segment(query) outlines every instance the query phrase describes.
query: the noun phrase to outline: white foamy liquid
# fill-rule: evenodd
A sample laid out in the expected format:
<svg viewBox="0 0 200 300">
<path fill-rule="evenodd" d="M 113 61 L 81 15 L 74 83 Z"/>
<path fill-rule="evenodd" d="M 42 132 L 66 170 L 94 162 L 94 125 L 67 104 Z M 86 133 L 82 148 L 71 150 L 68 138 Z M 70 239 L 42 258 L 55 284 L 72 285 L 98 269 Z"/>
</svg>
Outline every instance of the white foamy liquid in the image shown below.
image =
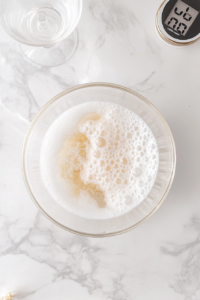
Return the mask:
<svg viewBox="0 0 200 300">
<path fill-rule="evenodd" d="M 51 195 L 62 207 L 75 214 L 85 218 L 94 219 L 104 219 L 116 217 L 126 213 L 141 203 L 146 197 L 152 188 L 154 183 L 158 168 L 159 160 L 158 150 L 155 138 L 146 123 L 137 115 L 133 112 L 116 104 L 104 102 L 88 102 L 74 107 L 63 113 L 52 125 L 46 133 L 42 147 L 40 160 L 42 177 L 45 185 Z M 66 138 L 77 132 L 85 133 L 91 145 L 87 150 L 87 159 L 83 163 L 84 168 L 81 172 L 81 178 L 85 185 L 90 183 L 97 184 L 104 193 L 106 205 L 104 208 L 99 208 L 96 201 L 83 191 L 78 198 L 73 195 L 72 188 L 72 183 L 63 180 L 60 175 L 60 169 L 58 163 L 58 156 L 63 147 Z M 94 121 L 88 121 L 84 124 L 79 124 L 82 118 L 91 113 L 97 113 L 101 115 L 101 119 Z M 102 165 L 102 160 L 106 163 Z"/>
</svg>

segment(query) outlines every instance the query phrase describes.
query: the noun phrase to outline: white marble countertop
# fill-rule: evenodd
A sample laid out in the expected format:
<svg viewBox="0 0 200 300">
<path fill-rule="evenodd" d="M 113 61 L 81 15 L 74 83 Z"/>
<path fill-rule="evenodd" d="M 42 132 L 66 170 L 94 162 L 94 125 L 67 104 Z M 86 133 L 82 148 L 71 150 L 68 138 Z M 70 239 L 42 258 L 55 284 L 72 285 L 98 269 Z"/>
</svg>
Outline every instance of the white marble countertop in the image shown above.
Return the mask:
<svg viewBox="0 0 200 300">
<path fill-rule="evenodd" d="M 20 52 L 18 44 L 0 29 L 0 176 L 0 298 L 7 290 L 15 294 L 14 300 L 56 300 L 170 300 L 200 300 L 200 167 L 199 163 L 200 143 L 199 135 L 200 127 L 200 41 L 188 47 L 176 48 L 165 45 L 156 35 L 154 23 L 155 15 L 162 0 L 84 0 L 81 20 L 78 26 L 79 40 L 78 49 L 71 59 L 63 65 L 52 68 L 39 67 L 26 61 Z M 21 156 L 22 146 L 28 123 L 45 103 L 61 91 L 78 84 L 95 81 L 101 81 L 121 84 L 138 92 L 151 101 L 163 114 L 173 133 L 177 149 L 177 169 L 175 179 L 169 195 L 159 210 L 149 219 L 137 228 L 125 234 L 114 237 L 102 239 L 83 238 L 64 231 L 53 224 L 40 213 L 30 198 L 24 184 L 21 169 Z"/>
</svg>

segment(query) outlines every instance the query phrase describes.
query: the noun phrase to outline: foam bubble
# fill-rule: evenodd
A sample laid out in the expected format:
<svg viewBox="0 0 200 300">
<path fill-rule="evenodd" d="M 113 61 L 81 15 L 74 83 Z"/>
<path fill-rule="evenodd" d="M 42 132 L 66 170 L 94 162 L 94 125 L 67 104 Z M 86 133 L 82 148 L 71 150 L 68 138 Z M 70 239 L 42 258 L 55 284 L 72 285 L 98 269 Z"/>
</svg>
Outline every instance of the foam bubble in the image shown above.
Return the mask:
<svg viewBox="0 0 200 300">
<path fill-rule="evenodd" d="M 157 172 L 159 160 L 158 150 L 155 138 L 147 125 L 141 118 L 131 111 L 115 104 L 98 102 L 89 102 L 74 107 L 64 113 L 52 124 L 47 133 L 44 140 L 41 153 L 41 171 L 43 180 L 45 185 L 54 199 L 63 207 L 73 213 L 86 218 L 97 219 L 103 219 L 115 217 L 126 213 L 135 207 L 143 201 L 151 190 L 154 183 Z"/>
</svg>

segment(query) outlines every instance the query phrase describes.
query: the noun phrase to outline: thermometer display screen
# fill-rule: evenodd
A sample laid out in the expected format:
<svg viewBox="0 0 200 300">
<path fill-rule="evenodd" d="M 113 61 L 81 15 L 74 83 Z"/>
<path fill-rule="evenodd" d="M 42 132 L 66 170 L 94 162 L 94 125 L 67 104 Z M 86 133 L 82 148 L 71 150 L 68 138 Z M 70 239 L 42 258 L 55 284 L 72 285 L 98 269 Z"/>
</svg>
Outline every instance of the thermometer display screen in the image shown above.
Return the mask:
<svg viewBox="0 0 200 300">
<path fill-rule="evenodd" d="M 183 36 L 185 36 L 191 26 L 199 13 L 200 12 L 196 10 L 184 2 L 180 0 L 178 0 L 165 21 L 165 24 L 169 27 L 174 31 L 179 34 Z"/>
</svg>

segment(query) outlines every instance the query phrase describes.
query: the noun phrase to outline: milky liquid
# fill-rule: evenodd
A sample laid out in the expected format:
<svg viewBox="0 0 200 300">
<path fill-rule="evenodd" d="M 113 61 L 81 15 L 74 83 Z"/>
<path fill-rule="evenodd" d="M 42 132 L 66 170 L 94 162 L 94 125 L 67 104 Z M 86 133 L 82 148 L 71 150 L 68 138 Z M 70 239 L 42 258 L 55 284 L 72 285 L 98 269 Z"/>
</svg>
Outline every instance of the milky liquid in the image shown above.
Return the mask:
<svg viewBox="0 0 200 300">
<path fill-rule="evenodd" d="M 154 183 L 158 168 L 159 160 L 158 150 L 155 138 L 146 123 L 138 116 L 133 112 L 116 104 L 104 102 L 88 102 L 83 104 L 76 106 L 65 112 L 55 121 L 49 129 L 44 139 L 41 154 L 41 172 L 44 183 L 49 192 L 52 196 L 62 207 L 75 214 L 85 218 L 94 219 L 104 219 L 116 217 L 126 213 L 138 205 L 145 199 L 152 188 Z"/>
</svg>

